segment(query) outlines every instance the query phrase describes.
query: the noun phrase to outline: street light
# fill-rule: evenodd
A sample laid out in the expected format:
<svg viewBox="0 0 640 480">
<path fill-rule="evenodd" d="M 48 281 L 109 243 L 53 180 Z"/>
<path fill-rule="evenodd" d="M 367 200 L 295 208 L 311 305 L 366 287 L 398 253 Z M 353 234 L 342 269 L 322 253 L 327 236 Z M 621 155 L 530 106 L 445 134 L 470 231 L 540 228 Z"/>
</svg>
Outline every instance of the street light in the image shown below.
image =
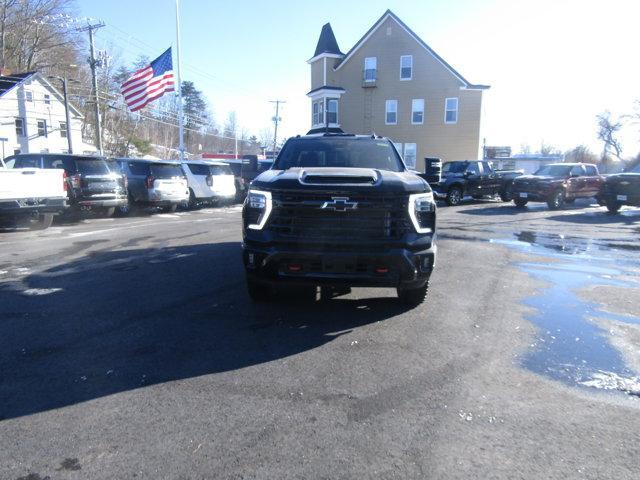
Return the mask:
<svg viewBox="0 0 640 480">
<path fill-rule="evenodd" d="M 66 123 L 67 131 L 68 153 L 71 154 L 73 153 L 72 137 L 72 126 L 70 120 L 70 116 L 68 99 L 67 88 L 67 81 L 78 83 L 80 83 L 74 80 L 68 80 L 65 75 L 64 77 L 52 75 L 47 78 L 58 80 L 62 82 Z"/>
</svg>

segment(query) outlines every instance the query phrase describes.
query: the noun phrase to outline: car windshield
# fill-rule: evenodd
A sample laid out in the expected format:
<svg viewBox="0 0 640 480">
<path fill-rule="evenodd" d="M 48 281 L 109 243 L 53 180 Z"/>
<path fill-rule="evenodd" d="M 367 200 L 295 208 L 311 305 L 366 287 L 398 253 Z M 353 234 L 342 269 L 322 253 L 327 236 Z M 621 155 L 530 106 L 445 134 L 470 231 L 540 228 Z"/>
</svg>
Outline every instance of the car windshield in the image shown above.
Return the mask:
<svg viewBox="0 0 640 480">
<path fill-rule="evenodd" d="M 376 139 L 368 137 L 364 138 L 349 137 L 345 138 L 335 137 L 322 137 L 318 138 L 310 138 L 292 139 L 287 142 L 277 159 L 273 168 L 280 170 L 285 170 L 290 168 L 307 167 L 365 168 L 369 168 L 399 172 L 405 170 L 400 158 L 388 140 Z"/>
<path fill-rule="evenodd" d="M 182 177 L 183 173 L 179 165 L 175 164 L 151 164 L 150 169 L 151 175 L 156 178 L 167 178 Z"/>
<path fill-rule="evenodd" d="M 536 176 L 545 176 L 560 177 L 569 175 L 570 172 L 573 167 L 572 165 L 546 165 L 537 170 L 534 174 Z"/>
<path fill-rule="evenodd" d="M 214 165 L 210 166 L 210 171 L 211 175 L 233 175 L 233 173 L 229 166 L 225 165 Z"/>
<path fill-rule="evenodd" d="M 467 164 L 467 162 L 448 162 L 443 165 L 442 169 L 442 173 L 462 173 L 466 170 Z"/>
<path fill-rule="evenodd" d="M 632 173 L 640 173 L 640 162 L 633 167 L 627 170 L 627 172 Z"/>
<path fill-rule="evenodd" d="M 101 159 L 77 159 L 76 164 L 78 172 L 85 175 L 107 175 L 111 173 L 107 164 L 105 160 Z"/>
</svg>

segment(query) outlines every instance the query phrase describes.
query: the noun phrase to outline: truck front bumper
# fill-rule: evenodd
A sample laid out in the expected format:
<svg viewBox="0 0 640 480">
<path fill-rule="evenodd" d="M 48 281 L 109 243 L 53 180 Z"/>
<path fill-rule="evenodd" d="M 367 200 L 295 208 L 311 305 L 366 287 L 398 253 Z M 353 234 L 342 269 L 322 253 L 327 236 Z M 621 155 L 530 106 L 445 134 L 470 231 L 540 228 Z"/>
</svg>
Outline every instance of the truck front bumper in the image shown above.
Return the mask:
<svg viewBox="0 0 640 480">
<path fill-rule="evenodd" d="M 346 252 L 337 250 L 310 248 L 283 249 L 275 246 L 262 246 L 246 242 L 243 246 L 243 260 L 248 278 L 264 283 L 308 284 L 334 286 L 419 288 L 427 283 L 435 265 L 437 247 L 433 243 L 427 248 L 418 250 L 403 248 L 394 248 L 383 252 L 372 250 L 352 251 Z"/>
</svg>

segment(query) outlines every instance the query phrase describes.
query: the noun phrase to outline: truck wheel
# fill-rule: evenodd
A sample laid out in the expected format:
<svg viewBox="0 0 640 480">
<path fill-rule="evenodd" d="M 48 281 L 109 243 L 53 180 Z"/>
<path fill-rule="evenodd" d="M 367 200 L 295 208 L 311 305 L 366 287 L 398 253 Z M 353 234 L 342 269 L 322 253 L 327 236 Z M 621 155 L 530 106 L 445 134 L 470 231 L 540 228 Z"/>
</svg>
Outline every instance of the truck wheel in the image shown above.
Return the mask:
<svg viewBox="0 0 640 480">
<path fill-rule="evenodd" d="M 606 203 L 607 210 L 612 214 L 617 214 L 619 211 L 622 205 L 621 204 L 617 202 L 612 200 L 607 200 Z"/>
<path fill-rule="evenodd" d="M 44 230 L 50 227 L 53 221 L 53 213 L 46 213 L 42 214 L 39 214 L 37 220 L 30 222 L 29 227 L 32 230 Z"/>
<path fill-rule="evenodd" d="M 459 205 L 462 200 L 463 196 L 462 190 L 458 187 L 452 187 L 448 192 L 446 198 L 446 203 L 450 206 L 454 206 Z"/>
<path fill-rule="evenodd" d="M 250 279 L 246 279 L 247 291 L 249 296 L 252 301 L 257 303 L 268 302 L 272 297 L 272 288 L 267 284 L 260 283 Z"/>
<path fill-rule="evenodd" d="M 547 202 L 549 209 L 553 210 L 557 210 L 563 208 L 565 204 L 565 194 L 564 190 L 558 190 L 549 198 Z"/>
<path fill-rule="evenodd" d="M 511 187 L 510 186 L 506 187 L 505 188 L 505 189 L 499 193 L 500 199 L 504 202 L 510 202 L 513 198 L 513 196 L 511 192 Z"/>
<path fill-rule="evenodd" d="M 525 207 L 527 205 L 528 201 L 527 199 L 518 198 L 514 198 L 514 200 L 513 200 L 516 207 L 521 208 Z"/>
<path fill-rule="evenodd" d="M 165 213 L 172 213 L 177 211 L 178 204 L 172 204 L 168 206 L 166 206 L 161 208 L 161 211 Z"/>
<path fill-rule="evenodd" d="M 398 288 L 397 291 L 398 298 L 401 304 L 411 307 L 415 307 L 423 303 L 426 297 L 428 290 L 429 285 L 428 282 L 423 286 L 418 288 L 406 289 L 402 288 Z"/>
<path fill-rule="evenodd" d="M 101 213 L 103 217 L 110 217 L 114 216 L 116 209 L 115 207 L 107 207 L 102 210 Z"/>
<path fill-rule="evenodd" d="M 195 209 L 197 205 L 197 201 L 193 190 L 190 187 L 189 192 L 188 209 L 193 210 L 191 209 Z"/>
</svg>

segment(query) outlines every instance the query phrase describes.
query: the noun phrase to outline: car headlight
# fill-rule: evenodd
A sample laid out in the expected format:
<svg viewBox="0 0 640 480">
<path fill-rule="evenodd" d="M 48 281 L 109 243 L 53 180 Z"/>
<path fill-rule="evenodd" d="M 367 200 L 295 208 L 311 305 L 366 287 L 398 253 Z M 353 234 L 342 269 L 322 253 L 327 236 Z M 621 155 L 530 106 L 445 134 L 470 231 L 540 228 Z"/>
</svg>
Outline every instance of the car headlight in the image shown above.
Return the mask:
<svg viewBox="0 0 640 480">
<path fill-rule="evenodd" d="M 413 194 L 409 196 L 408 208 L 408 212 L 414 227 L 417 233 L 432 233 L 434 228 L 435 214 L 436 207 L 434 201 L 433 192 L 426 192 L 428 193 Z"/>
<path fill-rule="evenodd" d="M 264 227 L 268 219 L 272 209 L 272 199 L 271 192 L 250 189 L 246 198 L 245 211 L 247 226 L 249 229 L 260 230 Z"/>
</svg>

